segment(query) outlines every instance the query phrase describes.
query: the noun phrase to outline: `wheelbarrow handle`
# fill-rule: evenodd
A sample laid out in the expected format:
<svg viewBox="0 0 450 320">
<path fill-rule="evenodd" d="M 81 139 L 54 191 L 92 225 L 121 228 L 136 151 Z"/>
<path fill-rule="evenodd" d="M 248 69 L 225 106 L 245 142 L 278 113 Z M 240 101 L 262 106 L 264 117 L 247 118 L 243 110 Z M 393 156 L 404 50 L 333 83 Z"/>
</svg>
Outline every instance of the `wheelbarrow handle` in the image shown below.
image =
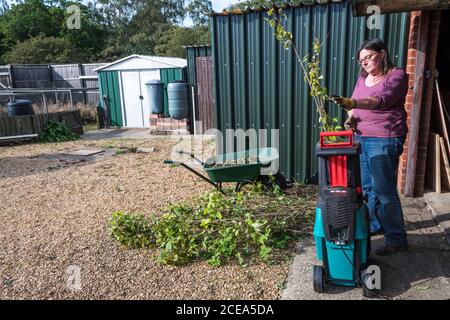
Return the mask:
<svg viewBox="0 0 450 320">
<path fill-rule="evenodd" d="M 196 175 L 212 185 L 223 194 L 225 194 L 221 187 L 210 179 L 206 177 L 194 169 L 184 163 L 171 160 L 164 160 L 164 163 L 167 164 L 172 164 L 179 165 L 185 168 Z"/>
<path fill-rule="evenodd" d="M 176 153 L 181 154 L 189 155 L 190 157 L 199 163 L 203 166 L 205 166 L 205 163 L 201 160 L 199 158 L 195 157 L 195 155 L 191 153 L 183 151 L 184 150 L 177 150 Z"/>
</svg>

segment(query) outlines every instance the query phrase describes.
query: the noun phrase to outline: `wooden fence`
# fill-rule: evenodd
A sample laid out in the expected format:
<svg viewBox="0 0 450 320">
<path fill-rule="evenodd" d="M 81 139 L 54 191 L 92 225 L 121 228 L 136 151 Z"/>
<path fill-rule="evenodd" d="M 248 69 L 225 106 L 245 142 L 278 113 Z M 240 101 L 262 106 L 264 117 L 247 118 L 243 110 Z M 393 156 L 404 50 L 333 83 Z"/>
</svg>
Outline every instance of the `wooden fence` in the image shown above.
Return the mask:
<svg viewBox="0 0 450 320">
<path fill-rule="evenodd" d="M 60 89 L 64 88 L 81 89 L 93 89 L 89 90 L 74 91 L 72 95 L 73 103 L 80 103 L 93 105 L 97 105 L 99 99 L 97 74 L 93 70 L 106 64 L 98 63 L 96 64 L 75 64 L 53 65 L 6 65 L 0 66 L 0 90 L 4 90 L 3 86 L 13 89 Z M 68 93 L 58 93 L 46 93 L 46 98 L 48 103 L 69 103 L 69 97 Z M 41 104 L 42 97 L 38 95 L 34 98 L 24 97 L 32 100 L 36 104 Z M 0 103 L 6 103 L 5 96 Z"/>
<path fill-rule="evenodd" d="M 40 114 L 21 116 L 16 116 L 12 117 L 6 116 L 0 116 L 0 137 L 5 136 L 15 136 L 31 134 L 36 134 L 41 135 L 46 124 L 50 120 L 61 122 L 66 124 L 69 129 L 74 133 L 79 135 L 83 134 L 82 121 L 79 109 L 74 111 L 67 111 L 44 114 Z"/>
</svg>

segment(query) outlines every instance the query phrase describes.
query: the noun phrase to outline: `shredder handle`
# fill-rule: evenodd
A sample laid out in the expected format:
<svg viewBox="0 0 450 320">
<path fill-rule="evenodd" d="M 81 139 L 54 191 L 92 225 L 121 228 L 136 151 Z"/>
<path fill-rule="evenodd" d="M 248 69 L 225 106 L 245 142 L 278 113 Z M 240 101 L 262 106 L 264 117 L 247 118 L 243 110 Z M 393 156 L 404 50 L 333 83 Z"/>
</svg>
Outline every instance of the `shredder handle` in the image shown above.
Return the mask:
<svg viewBox="0 0 450 320">
<path fill-rule="evenodd" d="M 353 131 L 351 130 L 346 130 L 348 131 L 327 132 L 321 132 L 320 135 L 320 144 L 321 148 L 332 148 L 351 147 L 353 144 Z M 346 142 L 330 143 L 324 143 L 325 137 L 347 137 L 350 139 Z"/>
</svg>

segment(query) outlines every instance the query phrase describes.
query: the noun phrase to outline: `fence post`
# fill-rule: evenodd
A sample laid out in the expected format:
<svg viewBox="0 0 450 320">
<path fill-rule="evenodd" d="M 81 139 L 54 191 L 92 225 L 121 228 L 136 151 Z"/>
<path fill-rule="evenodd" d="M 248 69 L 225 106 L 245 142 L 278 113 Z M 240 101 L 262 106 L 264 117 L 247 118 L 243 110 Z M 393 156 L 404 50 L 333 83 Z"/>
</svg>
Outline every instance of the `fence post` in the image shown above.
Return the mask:
<svg viewBox="0 0 450 320">
<path fill-rule="evenodd" d="M 82 64 L 78 64 L 79 71 L 80 84 L 80 88 L 85 88 L 85 81 L 82 79 L 80 77 L 85 75 L 84 72 L 84 68 Z M 86 104 L 86 92 L 83 90 L 82 89 L 83 104 Z"/>
<path fill-rule="evenodd" d="M 47 116 L 48 114 L 48 108 L 46 99 L 45 94 L 45 92 L 42 92 L 44 107 L 44 112 Z"/>
<path fill-rule="evenodd" d="M 69 89 L 70 100 L 71 106 L 71 110 L 76 110 L 74 108 L 72 95 L 72 91 L 73 90 Z"/>
<path fill-rule="evenodd" d="M 58 88 L 54 86 L 56 85 L 55 84 L 53 76 L 53 69 L 52 65 L 48 65 L 48 78 L 49 86 L 48 86 L 49 88 L 51 84 L 51 88 L 56 89 Z M 55 103 L 58 104 L 57 96 L 57 92 L 55 90 L 54 95 Z M 47 86 L 46 87 L 47 89 Z"/>
</svg>

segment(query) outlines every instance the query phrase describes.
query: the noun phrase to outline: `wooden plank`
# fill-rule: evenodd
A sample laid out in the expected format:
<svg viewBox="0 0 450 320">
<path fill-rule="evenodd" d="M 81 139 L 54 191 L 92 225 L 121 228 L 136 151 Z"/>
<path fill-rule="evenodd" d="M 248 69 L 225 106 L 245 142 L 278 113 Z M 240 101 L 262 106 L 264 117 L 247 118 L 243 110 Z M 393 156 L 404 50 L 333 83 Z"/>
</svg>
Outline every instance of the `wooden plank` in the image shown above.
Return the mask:
<svg viewBox="0 0 450 320">
<path fill-rule="evenodd" d="M 426 60 L 426 55 L 428 43 L 428 29 L 430 14 L 425 12 L 421 15 L 419 27 L 418 45 L 416 57 L 416 61 L 414 79 L 414 86 L 412 107 L 410 119 L 410 132 L 408 148 L 408 152 L 406 173 L 404 193 L 407 196 L 412 197 L 414 193 L 415 178 L 416 172 L 417 158 L 418 142 L 420 127 L 420 118 L 423 94 L 424 79 Z"/>
<path fill-rule="evenodd" d="M 373 11 L 368 13 L 367 8 L 372 5 L 377 5 L 380 9 L 382 14 L 396 12 L 415 11 L 438 10 L 444 10 L 450 8 L 450 0 L 394 0 L 396 1 L 388 0 L 352 0 L 352 7 L 354 16 L 364 16 L 369 15 L 373 13 Z"/>
<path fill-rule="evenodd" d="M 441 156 L 440 148 L 439 135 L 435 135 L 434 137 L 435 151 L 435 177 L 436 175 L 435 182 L 436 193 L 441 193 L 441 172 L 440 167 L 441 169 L 440 162 L 440 154 Z"/>
<path fill-rule="evenodd" d="M 428 148 L 427 165 L 426 176 L 427 186 L 437 193 L 441 193 L 441 182 L 440 159 L 440 138 L 438 134 L 430 133 Z"/>
<path fill-rule="evenodd" d="M 17 140 L 24 139 L 35 138 L 39 135 L 35 134 L 26 134 L 26 135 L 8 136 L 0 137 L 0 140 Z"/>
<path fill-rule="evenodd" d="M 213 107 L 212 84 L 212 57 L 197 57 L 195 63 L 196 61 L 197 97 L 196 120 L 202 122 L 202 133 L 209 129 L 213 128 Z"/>
<path fill-rule="evenodd" d="M 443 133 L 443 137 L 447 146 L 447 147 L 450 151 L 450 139 L 449 141 L 448 131 L 445 118 L 446 118 L 444 114 L 444 105 L 442 97 L 440 92 L 438 79 L 435 79 L 436 90 L 438 103 L 438 110 L 442 128 Z"/>
<path fill-rule="evenodd" d="M 442 183 L 441 184 L 448 190 L 450 190 L 450 167 L 447 150 L 443 137 L 440 137 L 440 144 L 442 160 L 441 162 L 442 180 L 441 178 Z M 442 169 L 443 166 L 443 171 Z"/>
</svg>

